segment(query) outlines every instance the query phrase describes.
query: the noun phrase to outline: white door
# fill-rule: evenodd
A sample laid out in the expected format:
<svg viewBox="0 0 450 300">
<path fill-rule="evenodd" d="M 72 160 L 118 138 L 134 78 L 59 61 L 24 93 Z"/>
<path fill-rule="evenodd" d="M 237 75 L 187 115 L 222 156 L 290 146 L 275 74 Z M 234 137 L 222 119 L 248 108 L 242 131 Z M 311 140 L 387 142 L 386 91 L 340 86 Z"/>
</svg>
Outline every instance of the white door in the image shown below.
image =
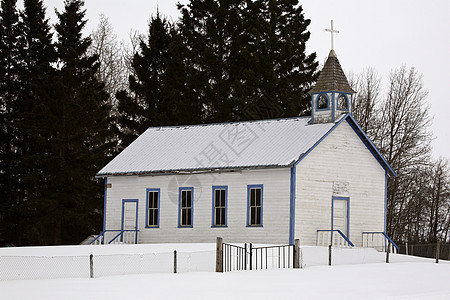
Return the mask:
<svg viewBox="0 0 450 300">
<path fill-rule="evenodd" d="M 123 212 L 122 229 L 125 230 L 136 230 L 137 224 L 137 202 L 135 201 L 124 201 L 123 204 Z"/>
<path fill-rule="evenodd" d="M 348 201 L 346 200 L 341 200 L 333 199 L 333 230 L 339 230 L 345 235 L 348 237 Z"/>
</svg>

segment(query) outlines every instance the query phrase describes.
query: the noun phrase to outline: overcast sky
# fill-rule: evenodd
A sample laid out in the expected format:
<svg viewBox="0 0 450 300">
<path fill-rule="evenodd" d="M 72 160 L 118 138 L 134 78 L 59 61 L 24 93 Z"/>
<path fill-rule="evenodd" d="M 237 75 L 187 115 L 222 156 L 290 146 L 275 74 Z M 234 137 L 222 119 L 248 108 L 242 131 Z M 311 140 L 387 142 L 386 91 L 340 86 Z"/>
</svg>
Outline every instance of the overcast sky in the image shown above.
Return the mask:
<svg viewBox="0 0 450 300">
<path fill-rule="evenodd" d="M 434 120 L 430 130 L 435 136 L 433 143 L 433 155 L 450 158 L 450 94 L 447 88 L 450 84 L 450 0 L 419 1 L 415 0 L 380 0 L 376 1 L 346 0 L 305 0 L 300 2 L 303 6 L 305 17 L 312 20 L 310 27 L 311 37 L 307 44 L 307 52 L 316 52 L 322 65 L 330 50 L 330 34 L 324 30 L 330 27 L 330 20 L 334 19 L 334 27 L 341 32 L 335 35 L 334 48 L 345 72 L 359 73 L 368 67 L 373 67 L 384 79 L 384 87 L 391 69 L 402 66 L 413 67 L 422 74 L 425 86 L 429 91 L 428 99 Z M 127 41 L 130 31 L 135 30 L 146 34 L 150 16 L 155 14 L 157 7 L 162 14 L 175 20 L 180 16 L 176 7 L 177 2 L 185 3 L 189 1 L 183 0 L 85 0 L 88 22 L 85 33 L 89 33 L 97 26 L 99 15 L 102 14 L 109 18 L 119 38 Z M 54 21 L 55 17 L 54 9 L 63 10 L 63 0 L 43 0 L 48 9 L 46 15 Z"/>
</svg>

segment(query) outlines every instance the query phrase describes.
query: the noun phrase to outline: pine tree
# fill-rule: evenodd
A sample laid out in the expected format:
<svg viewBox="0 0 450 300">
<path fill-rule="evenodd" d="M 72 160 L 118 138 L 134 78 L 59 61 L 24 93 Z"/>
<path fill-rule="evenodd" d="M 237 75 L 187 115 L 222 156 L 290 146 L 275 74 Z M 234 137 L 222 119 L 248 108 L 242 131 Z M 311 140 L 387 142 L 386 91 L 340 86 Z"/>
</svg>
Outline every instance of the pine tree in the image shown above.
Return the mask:
<svg viewBox="0 0 450 300">
<path fill-rule="evenodd" d="M 2 0 L 0 3 L 0 110 L 0 229 L 0 241 L 6 238 L 11 243 L 10 237 L 4 236 L 10 230 L 17 231 L 20 226 L 17 216 L 19 212 L 18 208 L 22 198 L 23 198 L 20 177 L 16 170 L 20 155 L 17 149 L 17 136 L 18 134 L 15 121 L 17 112 L 18 93 L 20 89 L 20 84 L 18 79 L 18 75 L 20 66 L 18 59 L 18 38 L 19 34 L 18 25 L 19 20 L 16 8 L 16 0 Z M 1 232 L 8 227 L 8 231 Z"/>
<path fill-rule="evenodd" d="M 24 10 L 20 14 L 19 31 L 20 29 L 18 62 L 22 63 L 18 77 L 21 85 L 18 102 L 18 113 L 16 117 L 17 129 L 19 133 L 18 148 L 21 154 L 17 169 L 23 184 L 24 200 L 19 208 L 18 218 L 26 225 L 16 232 L 11 231 L 16 238 L 15 244 L 35 244 L 40 242 L 36 239 L 39 235 L 34 232 L 34 225 L 40 218 L 40 213 L 38 209 L 45 200 L 43 193 L 47 187 L 49 168 L 53 163 L 48 156 L 49 140 L 48 107 L 49 95 L 48 90 L 52 89 L 54 70 L 52 66 L 56 59 L 56 53 L 52 41 L 51 29 L 45 16 L 45 9 L 41 0 L 24 0 Z"/>
<path fill-rule="evenodd" d="M 158 14 L 150 20 L 147 39 L 140 42 L 139 52 L 134 55 L 132 63 L 135 75 L 129 75 L 129 92 L 122 90 L 117 93 L 119 118 L 118 122 L 121 133 L 122 146 L 126 146 L 150 126 L 189 124 L 199 122 L 200 106 L 194 101 L 189 102 L 185 100 L 188 91 L 185 84 L 188 80 L 183 68 L 182 45 L 176 30 L 168 21 Z"/>
<path fill-rule="evenodd" d="M 306 29 L 310 21 L 304 18 L 301 6 L 294 0 L 275 1 L 267 0 L 252 1 L 238 0 L 191 0 L 187 6 L 179 6 L 182 16 L 178 25 L 184 42 L 188 47 L 186 67 L 193 78 L 191 89 L 197 91 L 197 97 L 202 100 L 205 111 L 205 122 L 220 122 L 238 119 L 258 119 L 297 115 L 306 110 L 309 97 L 306 92 L 316 79 L 317 74 L 316 70 L 315 53 L 307 55 L 305 45 L 310 35 Z"/>
<path fill-rule="evenodd" d="M 246 26 L 246 43 L 249 53 L 246 57 L 251 64 L 247 64 L 258 77 L 252 79 L 257 81 L 255 99 L 261 103 L 264 108 L 266 102 L 274 107 L 273 113 L 286 117 L 299 115 L 305 112 L 310 101 L 310 97 L 307 93 L 317 78 L 317 70 L 316 53 L 306 55 L 306 44 L 311 34 L 306 30 L 311 20 L 304 18 L 302 6 L 299 5 L 297 0 L 259 0 L 248 4 L 248 8 L 244 10 L 244 22 Z"/>
<path fill-rule="evenodd" d="M 95 174 L 106 162 L 105 153 L 110 153 L 114 145 L 110 143 L 112 131 L 110 127 L 109 113 L 111 108 L 108 102 L 108 96 L 104 89 L 104 85 L 97 80 L 95 74 L 98 70 L 97 56 L 88 56 L 86 52 L 91 39 L 82 37 L 82 31 L 86 23 L 84 19 L 85 11 L 81 10 L 84 1 L 72 0 L 65 3 L 64 12 L 57 12 L 58 22 L 55 26 L 57 33 L 57 40 L 56 44 L 58 63 L 58 68 L 50 91 L 48 106 L 49 114 L 48 118 L 50 143 L 47 154 L 52 163 L 48 171 L 48 185 L 46 190 L 41 192 L 43 200 L 38 210 L 51 218 L 43 216 L 35 226 L 36 234 L 40 234 L 40 243 L 47 244 L 75 243 L 80 241 L 88 235 L 99 231 L 101 227 L 101 212 L 103 187 L 94 178 Z"/>
</svg>

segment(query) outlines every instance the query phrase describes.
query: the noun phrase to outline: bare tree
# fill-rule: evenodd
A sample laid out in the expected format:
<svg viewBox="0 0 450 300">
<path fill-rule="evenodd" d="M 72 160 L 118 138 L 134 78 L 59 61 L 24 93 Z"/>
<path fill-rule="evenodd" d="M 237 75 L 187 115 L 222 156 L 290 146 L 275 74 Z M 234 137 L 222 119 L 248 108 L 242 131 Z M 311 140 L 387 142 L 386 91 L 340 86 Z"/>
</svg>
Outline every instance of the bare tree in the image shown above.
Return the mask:
<svg viewBox="0 0 450 300">
<path fill-rule="evenodd" d="M 114 33 L 113 28 L 109 21 L 105 16 L 101 15 L 98 27 L 91 35 L 92 43 L 89 49 L 89 55 L 96 54 L 100 63 L 99 70 L 97 74 L 99 80 L 105 84 L 105 90 L 109 93 L 111 102 L 114 108 L 116 108 L 116 100 L 115 95 L 117 91 L 126 88 L 128 78 L 126 61 L 124 58 L 124 44 L 117 41 L 117 37 Z"/>
<path fill-rule="evenodd" d="M 373 68 L 368 68 L 359 75 L 350 77 L 350 84 L 357 93 L 355 95 L 353 101 L 353 115 L 365 133 L 369 135 L 373 141 L 377 139 L 378 130 L 380 126 L 379 122 L 378 109 L 377 105 L 379 105 L 381 88 L 380 89 L 381 79 Z"/>
<path fill-rule="evenodd" d="M 349 76 L 351 85 L 357 92 L 354 98 L 353 107 L 353 115 L 361 127 L 371 139 L 397 173 L 399 177 L 390 177 L 388 181 L 387 222 L 387 233 L 399 241 L 420 241 L 429 240 L 430 235 L 435 236 L 444 222 L 440 207 L 436 213 L 436 206 L 442 207 L 442 197 L 433 196 L 440 185 L 433 181 L 436 175 L 433 171 L 434 165 L 430 159 L 430 150 L 431 134 L 427 131 L 431 121 L 429 114 L 429 106 L 426 100 L 428 94 L 423 85 L 422 76 L 413 68 L 403 66 L 391 72 L 385 97 L 381 100 L 381 79 L 372 68 L 365 69 L 362 74 Z"/>
<path fill-rule="evenodd" d="M 122 43 L 123 52 L 122 54 L 122 58 L 125 65 L 127 76 L 127 81 L 129 75 L 133 75 L 136 76 L 136 74 L 135 70 L 133 66 L 133 61 L 135 54 L 139 52 L 140 43 L 145 39 L 145 36 L 141 34 L 137 31 L 131 31 L 129 35 L 130 40 L 129 44 Z"/>
<path fill-rule="evenodd" d="M 426 101 L 428 93 L 423 85 L 422 76 L 413 68 L 408 69 L 404 66 L 391 72 L 387 94 L 380 108 L 380 114 L 382 127 L 379 138 L 376 142 L 389 163 L 398 172 L 398 177 L 390 177 L 388 183 L 387 220 L 387 230 L 389 234 L 399 239 L 405 236 L 404 228 L 401 224 L 402 208 L 409 206 L 410 197 L 405 196 L 409 188 L 411 179 L 421 166 L 428 167 L 430 160 L 430 150 L 431 135 L 427 130 L 432 121 L 429 115 L 429 106 Z"/>
</svg>

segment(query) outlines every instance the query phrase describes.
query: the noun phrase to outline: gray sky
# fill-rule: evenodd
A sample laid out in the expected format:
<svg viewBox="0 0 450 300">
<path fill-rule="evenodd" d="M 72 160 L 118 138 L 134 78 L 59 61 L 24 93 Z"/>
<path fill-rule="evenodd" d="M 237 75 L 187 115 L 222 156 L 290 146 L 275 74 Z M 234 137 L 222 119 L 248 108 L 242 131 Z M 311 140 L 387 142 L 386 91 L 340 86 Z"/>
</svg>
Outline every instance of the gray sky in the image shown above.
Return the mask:
<svg viewBox="0 0 450 300">
<path fill-rule="evenodd" d="M 429 91 L 428 100 L 431 106 L 431 115 L 435 117 L 430 130 L 435 138 L 433 142 L 433 155 L 450 158 L 450 138 L 449 134 L 450 122 L 450 94 L 446 88 L 450 83 L 450 1 L 444 0 L 419 1 L 415 0 L 379 0 L 375 1 L 347 0 L 304 0 L 299 2 L 303 5 L 305 17 L 312 20 L 309 30 L 312 36 L 307 44 L 307 52 L 317 52 L 319 62 L 323 63 L 330 49 L 330 34 L 324 30 L 330 27 L 330 20 L 334 19 L 334 27 L 341 32 L 335 35 L 334 48 L 345 72 L 359 73 L 368 67 L 373 67 L 383 78 L 384 87 L 391 70 L 400 66 L 415 67 L 418 72 L 422 74 L 425 86 Z M 148 20 L 158 7 L 161 14 L 168 16 L 175 20 L 180 16 L 176 7 L 176 2 L 187 3 L 187 0 L 85 0 L 88 21 L 86 33 L 90 32 L 98 25 L 98 18 L 101 13 L 109 18 L 119 39 L 128 41 L 129 34 L 133 29 L 143 33 L 147 32 Z M 55 20 L 54 9 L 63 10 L 63 0 L 44 0 L 47 9 L 47 17 Z"/>
</svg>

